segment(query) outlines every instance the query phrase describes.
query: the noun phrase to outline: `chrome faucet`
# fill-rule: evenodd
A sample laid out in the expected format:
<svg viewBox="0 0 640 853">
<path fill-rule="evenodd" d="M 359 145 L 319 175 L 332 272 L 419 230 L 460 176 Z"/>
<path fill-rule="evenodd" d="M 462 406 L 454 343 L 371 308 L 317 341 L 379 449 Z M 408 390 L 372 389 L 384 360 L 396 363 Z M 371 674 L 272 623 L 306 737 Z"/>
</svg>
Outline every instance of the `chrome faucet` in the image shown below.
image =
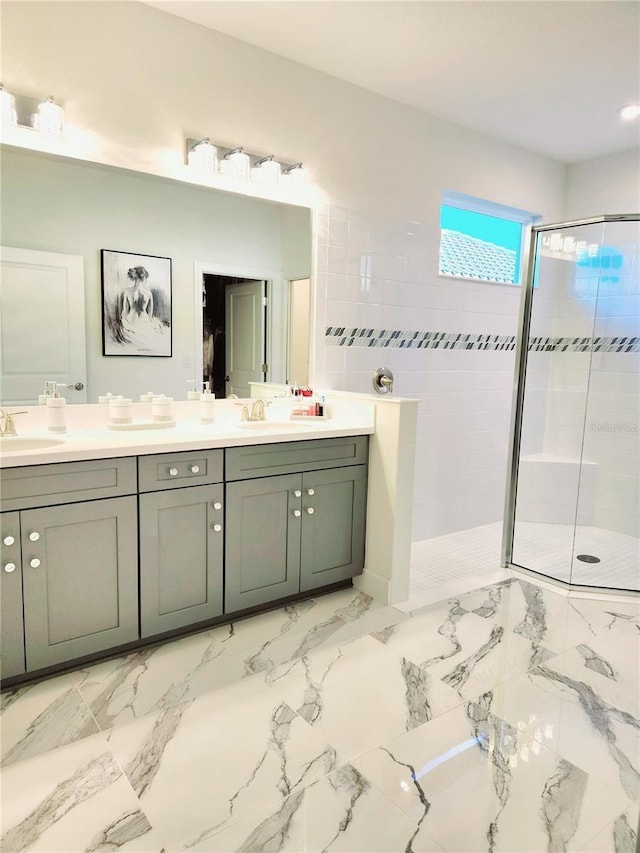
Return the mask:
<svg viewBox="0 0 640 853">
<path fill-rule="evenodd" d="M 4 419 L 4 425 L 0 429 L 0 436 L 16 436 L 17 434 L 13 417 L 14 415 L 27 413 L 24 411 L 8 412 L 1 408 L 0 409 L 0 421 Z"/>
</svg>

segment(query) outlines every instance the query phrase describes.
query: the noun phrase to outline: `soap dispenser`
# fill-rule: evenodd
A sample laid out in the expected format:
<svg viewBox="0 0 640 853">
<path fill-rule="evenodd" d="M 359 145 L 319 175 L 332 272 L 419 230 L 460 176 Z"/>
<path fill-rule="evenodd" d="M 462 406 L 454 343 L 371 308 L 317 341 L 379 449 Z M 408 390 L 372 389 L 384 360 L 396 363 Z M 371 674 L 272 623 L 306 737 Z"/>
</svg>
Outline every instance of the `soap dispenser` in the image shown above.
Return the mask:
<svg viewBox="0 0 640 853">
<path fill-rule="evenodd" d="M 57 384 L 51 381 L 49 384 L 50 395 L 46 400 L 48 428 L 49 432 L 64 433 L 67 431 L 65 406 L 66 402 L 65 398 L 60 396 L 57 389 Z"/>
<path fill-rule="evenodd" d="M 203 391 L 200 396 L 199 415 L 199 421 L 204 424 L 212 423 L 214 420 L 214 406 L 215 396 L 209 389 L 209 382 L 204 382 Z"/>
</svg>

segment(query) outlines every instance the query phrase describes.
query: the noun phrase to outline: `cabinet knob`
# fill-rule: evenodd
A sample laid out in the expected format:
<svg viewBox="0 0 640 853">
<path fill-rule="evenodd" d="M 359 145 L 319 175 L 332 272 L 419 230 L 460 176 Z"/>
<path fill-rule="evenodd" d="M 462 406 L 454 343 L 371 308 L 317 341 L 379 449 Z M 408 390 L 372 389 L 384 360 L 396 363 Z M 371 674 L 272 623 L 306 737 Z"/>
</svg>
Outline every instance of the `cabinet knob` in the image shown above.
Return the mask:
<svg viewBox="0 0 640 853">
<path fill-rule="evenodd" d="M 297 518 L 301 516 L 301 512 L 299 509 L 295 509 L 294 511 L 293 509 L 293 516 Z"/>
<path fill-rule="evenodd" d="M 315 511 L 313 507 L 307 507 L 306 510 L 306 512 L 310 515 L 314 514 Z"/>
<path fill-rule="evenodd" d="M 174 467 L 170 467 L 172 468 L 169 468 L 169 475 L 173 477 L 177 476 L 178 474 L 178 469 Z"/>
<path fill-rule="evenodd" d="M 299 490 L 294 490 L 293 495 L 295 496 L 293 497 L 300 498 L 302 494 L 303 493 Z"/>
<path fill-rule="evenodd" d="M 9 562 L 4 565 L 4 570 L 5 572 L 10 573 L 16 570 L 16 564 L 12 562 Z"/>
<path fill-rule="evenodd" d="M 4 537 L 3 541 L 4 545 L 9 546 L 15 544 L 15 539 L 12 535 L 8 535 Z"/>
<path fill-rule="evenodd" d="M 217 523 L 212 525 L 212 530 L 213 528 L 214 532 L 218 533 L 222 531 L 222 525 Z"/>
<path fill-rule="evenodd" d="M 189 465 L 189 469 L 191 473 L 195 474 L 199 473 L 200 469 L 199 465 L 195 464 Z"/>
<path fill-rule="evenodd" d="M 307 493 L 309 496 L 313 496 L 315 493 L 315 489 L 313 488 L 309 488 L 307 489 Z"/>
<path fill-rule="evenodd" d="M 35 542 L 39 540 L 40 538 L 40 534 L 36 531 L 32 531 L 29 535 L 28 537 L 30 541 Z"/>
<path fill-rule="evenodd" d="M 36 557 L 32 558 L 31 557 L 30 563 L 29 563 L 32 568 L 36 568 L 40 567 L 41 563 L 40 559 Z"/>
<path fill-rule="evenodd" d="M 222 509 L 222 503 L 218 501 L 216 501 L 212 503 L 213 510 L 218 510 L 218 511 Z"/>
</svg>

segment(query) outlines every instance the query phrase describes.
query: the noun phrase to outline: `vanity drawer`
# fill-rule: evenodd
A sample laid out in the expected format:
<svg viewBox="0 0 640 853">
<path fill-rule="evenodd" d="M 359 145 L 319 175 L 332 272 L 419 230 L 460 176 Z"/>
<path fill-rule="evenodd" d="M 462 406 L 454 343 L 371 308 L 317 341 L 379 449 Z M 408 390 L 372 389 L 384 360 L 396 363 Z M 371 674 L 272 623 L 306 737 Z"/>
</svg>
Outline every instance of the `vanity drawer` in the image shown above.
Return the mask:
<svg viewBox="0 0 640 853">
<path fill-rule="evenodd" d="M 364 464 L 368 461 L 368 435 L 326 439 L 308 440 L 261 445 L 254 445 L 230 448 L 225 451 L 226 481 L 232 481 L 353 465 Z"/>
<path fill-rule="evenodd" d="M 186 452 L 159 454 L 138 457 L 139 492 L 149 492 L 196 485 L 209 484 L 223 482 L 224 450 L 200 450 Z"/>
<path fill-rule="evenodd" d="M 120 458 L 62 463 L 3 469 L 0 473 L 0 506 L 3 511 L 40 507 L 136 494 L 137 480 L 135 458 Z"/>
</svg>

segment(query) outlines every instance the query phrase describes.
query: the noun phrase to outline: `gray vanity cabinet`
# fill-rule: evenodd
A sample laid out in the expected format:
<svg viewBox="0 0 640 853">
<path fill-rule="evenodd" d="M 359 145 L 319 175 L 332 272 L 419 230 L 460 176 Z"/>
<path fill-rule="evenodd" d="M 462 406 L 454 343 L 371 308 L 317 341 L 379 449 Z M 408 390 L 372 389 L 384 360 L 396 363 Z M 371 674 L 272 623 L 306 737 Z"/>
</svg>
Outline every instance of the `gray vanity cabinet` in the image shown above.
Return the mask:
<svg viewBox="0 0 640 853">
<path fill-rule="evenodd" d="M 24 611 L 24 629 L 27 671 L 34 670 L 101 651 L 138 638 L 137 552 L 137 502 L 134 496 L 26 510 L 21 513 Z"/>
<path fill-rule="evenodd" d="M 3 679 L 105 650 L 138 639 L 137 524 L 136 472 L 134 459 L 108 459 L 2 469 L 0 499 L 2 536 L 2 631 Z"/>
<path fill-rule="evenodd" d="M 301 475 L 285 475 L 228 483 L 226 489 L 227 530 L 226 535 L 225 582 L 225 612 L 230 613 L 296 594 L 299 590 L 301 518 Z"/>
<path fill-rule="evenodd" d="M 147 637 L 214 618 L 222 613 L 223 557 L 223 486 L 219 484 L 154 492 L 140 496 L 140 565 L 141 637 Z"/>
<path fill-rule="evenodd" d="M 18 512 L 7 512 L 0 515 L 1 582 L 0 591 L 0 631 L 1 669 L 2 677 L 7 678 L 25 673 L 22 579 L 22 569 L 20 539 L 20 520 Z"/>
<path fill-rule="evenodd" d="M 140 534 L 140 634 L 143 638 L 199 623 L 222 614 L 223 568 L 224 541 L 223 478 L 224 450 L 200 450 L 191 452 L 156 454 L 138 458 Z"/>
<path fill-rule="evenodd" d="M 364 563 L 367 468 L 363 465 L 304 473 L 302 486 L 303 498 L 302 510 L 300 588 L 302 592 L 337 582 L 354 576 L 362 571 Z"/>
<path fill-rule="evenodd" d="M 226 486 L 227 532 L 225 562 L 225 612 L 229 613 L 349 579 L 363 571 L 364 558 L 368 440 L 366 436 L 233 448 L 226 451 L 226 472 L 228 481 Z"/>
</svg>

